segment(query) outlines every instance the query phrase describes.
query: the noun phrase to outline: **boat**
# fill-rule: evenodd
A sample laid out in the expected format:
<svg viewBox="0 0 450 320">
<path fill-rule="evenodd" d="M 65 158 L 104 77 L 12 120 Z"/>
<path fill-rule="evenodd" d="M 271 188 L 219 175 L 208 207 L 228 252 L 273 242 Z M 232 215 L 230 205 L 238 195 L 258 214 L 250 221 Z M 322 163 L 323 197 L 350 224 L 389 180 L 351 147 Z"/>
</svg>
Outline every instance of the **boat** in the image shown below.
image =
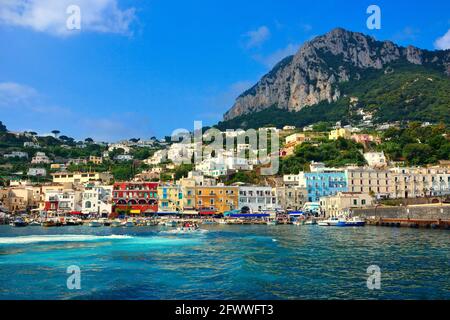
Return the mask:
<svg viewBox="0 0 450 320">
<path fill-rule="evenodd" d="M 299 226 L 305 225 L 305 220 L 301 219 L 299 220 L 297 220 L 293 222 L 294 225 Z"/>
<path fill-rule="evenodd" d="M 59 221 L 49 220 L 47 220 L 42 223 L 43 228 L 44 227 L 58 227 L 62 225 Z"/>
<path fill-rule="evenodd" d="M 319 226 L 325 226 L 346 227 L 360 227 L 365 226 L 365 221 L 362 220 L 358 218 L 347 219 L 345 218 L 334 218 L 336 217 L 325 220 L 319 221 Z"/>
<path fill-rule="evenodd" d="M 135 226 L 134 222 L 130 221 L 124 221 L 126 222 L 122 222 L 121 225 L 123 227 L 133 227 Z"/>
<path fill-rule="evenodd" d="M 28 223 L 21 218 L 18 218 L 13 221 L 14 228 L 15 227 L 24 227 L 28 225 Z"/>
<path fill-rule="evenodd" d="M 305 225 L 317 225 L 317 221 L 312 219 L 311 220 L 307 220 L 305 223 Z"/>
<path fill-rule="evenodd" d="M 273 226 L 278 225 L 278 221 L 276 220 L 270 220 L 265 223 L 268 225 Z"/>
<path fill-rule="evenodd" d="M 30 226 L 41 226 L 41 223 L 35 220 L 34 220 L 30 222 L 29 225 Z"/>
<path fill-rule="evenodd" d="M 177 226 L 177 222 L 175 221 L 167 221 L 163 223 L 164 226 L 169 227 L 175 227 Z"/>
<path fill-rule="evenodd" d="M 104 225 L 100 222 L 101 221 L 93 220 L 89 222 L 89 227 L 100 227 Z"/>
<path fill-rule="evenodd" d="M 122 223 L 121 225 L 121 221 L 117 220 L 115 220 L 111 222 L 110 226 L 113 227 L 121 227 Z"/>
</svg>

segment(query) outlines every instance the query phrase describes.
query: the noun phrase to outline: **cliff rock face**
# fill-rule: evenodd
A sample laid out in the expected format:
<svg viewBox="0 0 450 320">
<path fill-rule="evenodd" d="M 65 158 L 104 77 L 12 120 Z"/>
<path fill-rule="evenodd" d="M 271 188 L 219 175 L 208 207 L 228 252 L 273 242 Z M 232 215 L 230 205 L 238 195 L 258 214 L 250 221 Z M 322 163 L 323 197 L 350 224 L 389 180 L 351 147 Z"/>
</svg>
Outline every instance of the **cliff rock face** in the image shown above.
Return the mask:
<svg viewBox="0 0 450 320">
<path fill-rule="evenodd" d="M 224 120 L 229 120 L 241 115 L 259 111 L 274 106 L 291 111 L 298 111 L 307 106 L 312 106 L 324 101 L 334 102 L 341 96 L 337 83 L 361 79 L 363 71 L 370 68 L 377 69 L 383 69 L 387 64 L 399 61 L 420 65 L 428 65 L 447 73 L 450 77 L 450 50 L 433 52 L 416 48 L 412 46 L 405 48 L 388 41 L 377 41 L 372 37 L 338 28 L 303 45 L 295 55 L 286 58 L 279 63 L 253 87 L 238 97 L 234 105 L 224 116 Z"/>
</svg>

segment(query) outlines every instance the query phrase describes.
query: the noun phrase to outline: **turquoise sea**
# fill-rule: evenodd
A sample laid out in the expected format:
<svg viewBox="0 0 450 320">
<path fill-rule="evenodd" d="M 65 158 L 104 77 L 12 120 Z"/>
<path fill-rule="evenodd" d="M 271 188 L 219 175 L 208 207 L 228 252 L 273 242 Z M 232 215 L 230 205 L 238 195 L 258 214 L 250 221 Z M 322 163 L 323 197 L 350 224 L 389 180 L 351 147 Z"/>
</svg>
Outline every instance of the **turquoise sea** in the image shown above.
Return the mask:
<svg viewBox="0 0 450 320">
<path fill-rule="evenodd" d="M 173 234 L 158 227 L 132 228 L 107 228 L 71 227 L 46 229 L 39 227 L 14 228 L 0 225 L 0 299 L 290 299 L 450 299 L 450 232 L 443 230 L 426 230 L 367 227 L 363 228 L 331 228 L 312 226 L 211 226 L 201 227 L 208 231 L 186 235 Z M 81 290 L 67 289 L 67 266 L 78 265 L 81 271 Z M 377 265 L 381 270 L 381 290 L 367 289 L 367 267 Z"/>
</svg>

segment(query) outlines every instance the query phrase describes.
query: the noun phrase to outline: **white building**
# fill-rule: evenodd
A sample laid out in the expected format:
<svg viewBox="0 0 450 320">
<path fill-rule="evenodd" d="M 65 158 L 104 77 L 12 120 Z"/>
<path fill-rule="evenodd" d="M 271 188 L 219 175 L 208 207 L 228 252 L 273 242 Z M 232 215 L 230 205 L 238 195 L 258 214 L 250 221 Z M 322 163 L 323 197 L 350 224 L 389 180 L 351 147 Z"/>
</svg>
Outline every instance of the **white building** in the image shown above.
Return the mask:
<svg viewBox="0 0 450 320">
<path fill-rule="evenodd" d="M 217 177 L 227 175 L 228 171 L 225 164 L 221 159 L 213 158 L 209 158 L 204 160 L 195 166 L 195 170 L 198 171 L 202 172 L 204 175 L 213 177 Z"/>
<path fill-rule="evenodd" d="M 37 152 L 33 158 L 32 159 L 31 163 L 34 164 L 50 164 L 51 162 L 49 158 L 47 157 L 45 153 L 41 152 Z"/>
<path fill-rule="evenodd" d="M 158 165 L 161 163 L 166 161 L 167 159 L 167 150 L 159 150 L 155 152 L 153 156 L 148 159 L 144 160 L 144 163 L 150 165 Z"/>
<path fill-rule="evenodd" d="M 390 198 L 410 198 L 431 196 L 450 195 L 450 169 L 446 168 L 438 167 L 423 168 L 419 167 L 415 168 L 396 168 L 390 169 L 389 178 L 390 176 L 389 187 Z"/>
<path fill-rule="evenodd" d="M 35 176 L 33 177 L 42 176 L 46 176 L 47 174 L 47 172 L 45 168 L 29 168 L 27 174 L 29 176 Z"/>
<path fill-rule="evenodd" d="M 112 212 L 112 194 L 113 186 L 95 186 L 87 188 L 82 192 L 81 199 L 81 212 L 85 214 L 91 214 L 106 217 Z"/>
<path fill-rule="evenodd" d="M 36 149 L 40 148 L 40 145 L 36 143 L 32 142 L 24 142 L 23 146 L 27 148 L 27 147 L 30 148 L 36 148 Z"/>
<path fill-rule="evenodd" d="M 365 159 L 370 167 L 375 168 L 383 168 L 387 166 L 387 161 L 384 152 L 369 152 L 363 154 Z"/>
<path fill-rule="evenodd" d="M 253 213 L 260 212 L 266 210 L 273 210 L 278 208 L 276 193 L 271 187 L 259 186 L 239 186 L 239 209 L 245 212 Z"/>
<path fill-rule="evenodd" d="M 129 161 L 133 160 L 133 156 L 129 154 L 123 154 L 121 155 L 117 155 L 114 159 L 114 160 L 119 161 Z"/>
<path fill-rule="evenodd" d="M 23 158 L 27 159 L 28 157 L 28 153 L 25 152 L 15 151 L 8 154 L 4 154 L 3 158 Z"/>
<path fill-rule="evenodd" d="M 117 149 L 123 149 L 125 153 L 125 154 L 129 154 L 131 150 L 132 149 L 128 146 L 122 143 L 117 143 L 109 145 L 108 150 L 110 152 L 111 152 Z"/>
<path fill-rule="evenodd" d="M 46 190 L 45 195 L 45 207 L 47 211 L 60 212 L 72 212 L 81 210 L 81 192 L 70 189 L 64 190 L 55 190 Z"/>
</svg>

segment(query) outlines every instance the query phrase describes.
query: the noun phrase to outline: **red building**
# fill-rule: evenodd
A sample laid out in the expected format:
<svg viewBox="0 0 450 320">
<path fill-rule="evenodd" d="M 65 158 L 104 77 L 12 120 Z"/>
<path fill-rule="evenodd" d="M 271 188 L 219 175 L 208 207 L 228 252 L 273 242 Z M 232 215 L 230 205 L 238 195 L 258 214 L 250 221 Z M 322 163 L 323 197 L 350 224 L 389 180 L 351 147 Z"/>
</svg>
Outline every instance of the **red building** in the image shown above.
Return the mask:
<svg viewBox="0 0 450 320">
<path fill-rule="evenodd" d="M 134 182 L 123 182 L 119 183 L 115 183 L 113 187 L 113 213 L 117 214 L 142 215 L 157 212 L 158 208 L 158 197 L 157 193 L 158 183 Z"/>
</svg>

